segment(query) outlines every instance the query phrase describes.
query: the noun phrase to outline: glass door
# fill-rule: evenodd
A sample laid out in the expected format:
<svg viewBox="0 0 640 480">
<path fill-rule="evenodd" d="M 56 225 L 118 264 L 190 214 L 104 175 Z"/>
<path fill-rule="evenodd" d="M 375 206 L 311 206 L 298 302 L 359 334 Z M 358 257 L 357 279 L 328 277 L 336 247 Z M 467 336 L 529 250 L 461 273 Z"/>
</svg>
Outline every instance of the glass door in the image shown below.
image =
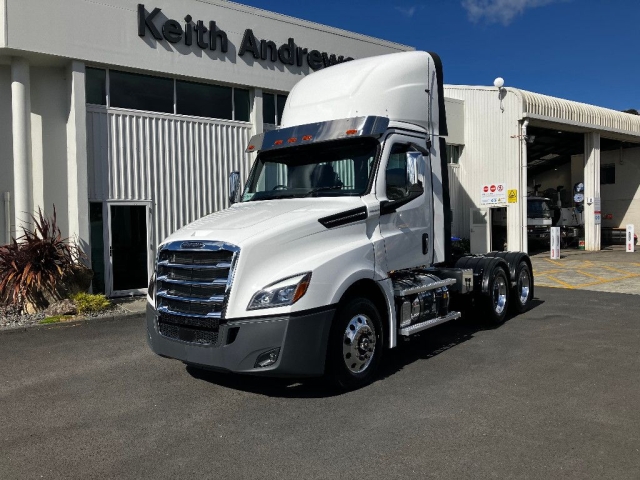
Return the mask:
<svg viewBox="0 0 640 480">
<path fill-rule="evenodd" d="M 152 258 L 152 243 L 150 239 L 151 215 L 151 208 L 149 203 L 134 202 L 130 203 L 116 202 L 107 204 L 108 212 L 109 236 L 108 261 L 109 269 L 107 295 L 112 296 L 123 296 L 145 294 L 147 289 Z"/>
</svg>

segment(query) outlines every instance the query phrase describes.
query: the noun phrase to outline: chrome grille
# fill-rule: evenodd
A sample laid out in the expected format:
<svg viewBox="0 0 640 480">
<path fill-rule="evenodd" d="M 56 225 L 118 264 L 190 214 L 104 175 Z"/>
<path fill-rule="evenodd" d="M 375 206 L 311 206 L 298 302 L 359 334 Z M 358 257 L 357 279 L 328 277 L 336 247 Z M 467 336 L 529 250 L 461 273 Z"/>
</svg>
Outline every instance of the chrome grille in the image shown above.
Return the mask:
<svg viewBox="0 0 640 480">
<path fill-rule="evenodd" d="M 158 289 L 166 291 L 170 296 L 190 297 L 197 299 L 208 299 L 215 296 L 224 296 L 226 285 L 193 285 L 181 283 L 158 282 Z"/>
<path fill-rule="evenodd" d="M 217 280 L 222 280 L 217 284 L 225 285 L 229 274 L 229 268 L 209 268 L 205 269 L 199 268 L 186 268 L 173 264 L 166 264 L 158 263 L 158 275 L 161 277 L 166 277 L 167 280 L 175 280 L 188 282 L 213 283 Z"/>
<path fill-rule="evenodd" d="M 231 286 L 233 270 L 239 251 L 237 247 L 226 243 L 202 241 L 203 242 L 173 242 L 164 246 L 159 253 L 156 271 L 156 306 L 158 313 L 158 332 L 168 338 L 204 345 L 213 344 L 217 341 L 219 325 L 223 323 L 225 308 Z"/>
</svg>

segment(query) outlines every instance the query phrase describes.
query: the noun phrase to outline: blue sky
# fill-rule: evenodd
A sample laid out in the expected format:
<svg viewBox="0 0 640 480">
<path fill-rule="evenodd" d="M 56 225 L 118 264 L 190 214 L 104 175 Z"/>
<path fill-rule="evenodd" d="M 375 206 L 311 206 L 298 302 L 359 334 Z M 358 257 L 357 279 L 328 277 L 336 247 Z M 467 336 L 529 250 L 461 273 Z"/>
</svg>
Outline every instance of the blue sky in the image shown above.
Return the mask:
<svg viewBox="0 0 640 480">
<path fill-rule="evenodd" d="M 479 85 L 491 85 L 497 76 L 505 77 L 505 85 L 620 110 L 640 107 L 640 0 L 395 0 L 387 1 L 341 0 L 292 1 L 276 0 L 247 0 L 240 3 L 412 46 L 420 50 L 436 51 L 443 59 L 445 83 Z"/>
</svg>

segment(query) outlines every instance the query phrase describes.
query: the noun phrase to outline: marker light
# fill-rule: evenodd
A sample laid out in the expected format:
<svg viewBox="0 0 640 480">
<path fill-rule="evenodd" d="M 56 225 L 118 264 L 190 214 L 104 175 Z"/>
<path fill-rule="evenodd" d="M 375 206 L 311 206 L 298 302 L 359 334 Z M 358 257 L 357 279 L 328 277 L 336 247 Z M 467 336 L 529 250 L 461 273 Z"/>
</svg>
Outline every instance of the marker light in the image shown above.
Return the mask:
<svg viewBox="0 0 640 480">
<path fill-rule="evenodd" d="M 291 143 L 295 143 L 297 140 L 297 138 L 296 137 L 292 137 L 288 139 L 287 142 L 291 144 Z"/>
<path fill-rule="evenodd" d="M 349 129 L 351 130 L 347 130 L 346 133 L 348 135 L 353 135 L 357 133 L 359 131 L 355 129 Z"/>
<path fill-rule="evenodd" d="M 274 143 L 274 145 L 281 145 L 283 144 L 283 140 L 276 140 Z"/>
<path fill-rule="evenodd" d="M 255 146 L 254 145 L 250 145 L 248 148 L 249 151 L 251 151 L 255 149 Z"/>
<path fill-rule="evenodd" d="M 302 137 L 303 142 L 304 141 L 308 141 L 312 139 L 313 138 L 312 135 L 306 135 Z"/>
</svg>

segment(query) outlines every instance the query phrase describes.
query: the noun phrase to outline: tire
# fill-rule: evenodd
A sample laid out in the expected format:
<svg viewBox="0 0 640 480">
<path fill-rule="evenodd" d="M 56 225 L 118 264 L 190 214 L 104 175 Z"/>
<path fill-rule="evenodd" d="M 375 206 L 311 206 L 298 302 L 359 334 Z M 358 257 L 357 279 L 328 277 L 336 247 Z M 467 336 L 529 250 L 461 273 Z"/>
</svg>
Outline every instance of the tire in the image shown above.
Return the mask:
<svg viewBox="0 0 640 480">
<path fill-rule="evenodd" d="M 525 261 L 521 261 L 518 265 L 515 271 L 515 278 L 516 284 L 511 293 L 511 306 L 513 311 L 517 313 L 522 313 L 528 311 L 531 305 L 533 288 L 533 279 L 529 265 Z"/>
<path fill-rule="evenodd" d="M 506 319 L 509 303 L 509 281 L 508 276 L 504 269 L 499 266 L 495 266 L 491 272 L 488 285 L 488 294 L 484 299 L 484 308 L 483 317 L 486 323 L 493 326 L 501 325 Z"/>
<path fill-rule="evenodd" d="M 351 390 L 363 387 L 374 379 L 381 360 L 383 347 L 383 329 L 381 317 L 375 305 L 369 299 L 358 297 L 350 300 L 337 310 L 330 334 L 327 355 L 328 376 L 332 383 L 342 389 Z"/>
</svg>

